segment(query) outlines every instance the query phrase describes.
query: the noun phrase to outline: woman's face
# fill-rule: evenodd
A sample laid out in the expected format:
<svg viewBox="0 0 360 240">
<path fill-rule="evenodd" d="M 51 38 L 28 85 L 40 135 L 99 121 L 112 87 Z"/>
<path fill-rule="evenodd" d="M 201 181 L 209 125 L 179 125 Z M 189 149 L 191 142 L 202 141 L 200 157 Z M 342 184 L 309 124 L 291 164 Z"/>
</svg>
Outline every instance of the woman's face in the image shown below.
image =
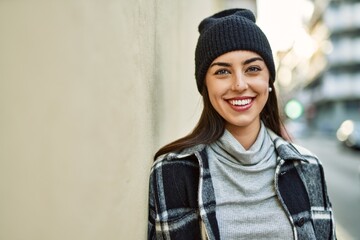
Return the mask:
<svg viewBox="0 0 360 240">
<path fill-rule="evenodd" d="M 260 114 L 267 101 L 269 92 L 269 72 L 265 63 L 259 54 L 249 51 L 240 50 L 223 54 L 214 60 L 210 66 L 205 77 L 206 86 L 208 91 L 210 101 L 215 110 L 226 120 L 225 128 L 231 132 L 248 129 L 249 130 L 258 130 L 260 127 Z"/>
</svg>

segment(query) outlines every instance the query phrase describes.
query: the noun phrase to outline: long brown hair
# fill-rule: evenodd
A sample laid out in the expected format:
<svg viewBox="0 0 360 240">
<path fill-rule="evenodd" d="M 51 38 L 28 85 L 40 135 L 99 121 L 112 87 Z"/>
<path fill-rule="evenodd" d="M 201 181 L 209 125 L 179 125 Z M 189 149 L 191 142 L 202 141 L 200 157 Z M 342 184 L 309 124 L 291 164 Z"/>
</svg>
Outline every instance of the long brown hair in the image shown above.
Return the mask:
<svg viewBox="0 0 360 240">
<path fill-rule="evenodd" d="M 210 101 L 207 89 L 204 85 L 202 90 L 203 106 L 203 110 L 200 118 L 197 124 L 191 133 L 186 136 L 168 144 L 164 146 L 157 151 L 154 156 L 154 160 L 160 156 L 167 153 L 176 151 L 180 151 L 186 148 L 194 146 L 200 144 L 209 144 L 214 142 L 221 137 L 224 132 L 225 128 L 225 121 L 217 112 L 213 107 Z M 270 129 L 278 135 L 284 137 L 282 129 L 283 129 L 280 117 L 276 92 L 274 87 L 273 80 L 270 79 L 269 84 L 273 90 L 269 93 L 268 99 L 261 113 L 260 112 L 260 117 L 266 127 Z"/>
</svg>

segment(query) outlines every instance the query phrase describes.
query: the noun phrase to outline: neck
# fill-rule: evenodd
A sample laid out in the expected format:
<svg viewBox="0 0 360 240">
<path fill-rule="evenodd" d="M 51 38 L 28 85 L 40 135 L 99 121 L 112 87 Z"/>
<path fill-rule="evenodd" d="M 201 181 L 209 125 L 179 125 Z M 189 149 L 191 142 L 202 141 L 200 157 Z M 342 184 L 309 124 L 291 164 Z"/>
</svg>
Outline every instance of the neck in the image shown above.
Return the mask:
<svg viewBox="0 0 360 240">
<path fill-rule="evenodd" d="M 227 125 L 226 128 L 234 137 L 244 148 L 244 149 L 248 150 L 255 142 L 259 133 L 261 125 L 260 126 L 260 121 L 257 121 L 252 124 L 248 126 L 244 127 L 241 127 L 233 125 Z"/>
</svg>

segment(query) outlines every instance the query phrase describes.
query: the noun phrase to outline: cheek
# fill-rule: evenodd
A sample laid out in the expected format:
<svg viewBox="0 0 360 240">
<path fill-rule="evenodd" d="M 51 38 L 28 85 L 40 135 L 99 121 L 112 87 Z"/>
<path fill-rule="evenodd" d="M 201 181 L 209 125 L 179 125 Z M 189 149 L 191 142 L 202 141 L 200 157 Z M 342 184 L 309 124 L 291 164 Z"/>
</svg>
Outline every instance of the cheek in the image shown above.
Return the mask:
<svg viewBox="0 0 360 240">
<path fill-rule="evenodd" d="M 268 97 L 269 93 L 269 87 L 266 87 L 264 90 L 264 94 Z"/>
<path fill-rule="evenodd" d="M 211 105 L 215 110 L 215 111 L 219 113 L 220 107 L 221 95 L 217 88 L 213 88 L 215 87 L 210 85 L 207 86 L 208 94 L 209 101 Z"/>
<path fill-rule="evenodd" d="M 268 100 L 270 92 L 269 91 L 269 87 L 270 87 L 268 83 L 261 82 L 263 83 L 259 84 L 257 90 L 258 88 L 258 93 L 259 93 L 262 100 L 262 101 L 266 102 Z"/>
<path fill-rule="evenodd" d="M 270 86 L 269 82 L 264 82 L 260 85 L 262 85 L 261 88 L 263 88 L 263 93 L 267 95 L 269 94 L 269 90 Z"/>
<path fill-rule="evenodd" d="M 266 102 L 268 100 L 270 92 L 269 91 L 269 87 L 266 87 L 266 89 L 264 89 L 264 95 L 266 99 Z"/>
<path fill-rule="evenodd" d="M 264 91 L 264 104 L 265 106 L 268 101 L 270 96 L 269 87 L 269 85 Z"/>
<path fill-rule="evenodd" d="M 213 99 L 214 101 L 219 95 L 221 91 L 220 88 L 220 86 L 215 83 L 217 82 L 212 81 L 208 81 L 206 84 L 207 89 L 209 97 L 212 103 L 213 103 Z"/>
<path fill-rule="evenodd" d="M 208 87 L 208 94 L 211 105 L 217 110 L 217 106 L 216 108 L 217 104 L 218 100 L 217 101 L 218 97 L 218 94 L 216 92 L 212 91 L 211 87 L 210 90 Z"/>
</svg>

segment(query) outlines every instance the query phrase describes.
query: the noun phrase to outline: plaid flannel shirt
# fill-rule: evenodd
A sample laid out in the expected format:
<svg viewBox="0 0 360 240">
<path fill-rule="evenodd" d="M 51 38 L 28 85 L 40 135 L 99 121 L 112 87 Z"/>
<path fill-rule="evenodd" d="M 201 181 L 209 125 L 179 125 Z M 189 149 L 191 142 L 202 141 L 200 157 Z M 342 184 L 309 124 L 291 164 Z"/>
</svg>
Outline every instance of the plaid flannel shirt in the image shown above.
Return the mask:
<svg viewBox="0 0 360 240">
<path fill-rule="evenodd" d="M 216 240 L 221 239 L 216 218 L 216 201 L 209 168 L 206 150 L 206 145 L 199 145 L 177 153 L 170 153 L 161 157 L 155 161 L 151 170 L 149 188 L 149 208 L 148 239 L 179 239 L 183 240 L 198 239 L 205 239 Z M 319 159 L 306 149 L 287 142 L 268 129 L 271 138 L 274 143 L 278 157 L 274 181 L 277 196 L 287 214 L 292 226 L 295 239 L 336 239 L 333 214 L 326 187 L 323 169 Z"/>
</svg>

